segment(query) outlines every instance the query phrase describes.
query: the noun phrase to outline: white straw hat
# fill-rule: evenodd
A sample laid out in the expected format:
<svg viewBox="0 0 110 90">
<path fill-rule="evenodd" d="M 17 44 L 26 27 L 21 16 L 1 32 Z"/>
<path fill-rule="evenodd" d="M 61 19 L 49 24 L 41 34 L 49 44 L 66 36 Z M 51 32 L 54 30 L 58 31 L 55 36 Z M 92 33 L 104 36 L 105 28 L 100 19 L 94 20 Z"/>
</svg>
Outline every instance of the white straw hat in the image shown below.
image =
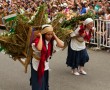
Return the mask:
<svg viewBox="0 0 110 90">
<path fill-rule="evenodd" d="M 52 25 L 47 24 L 43 24 L 45 25 L 42 25 L 42 29 L 41 34 L 44 34 L 48 32 L 53 31 L 53 29 Z"/>
</svg>

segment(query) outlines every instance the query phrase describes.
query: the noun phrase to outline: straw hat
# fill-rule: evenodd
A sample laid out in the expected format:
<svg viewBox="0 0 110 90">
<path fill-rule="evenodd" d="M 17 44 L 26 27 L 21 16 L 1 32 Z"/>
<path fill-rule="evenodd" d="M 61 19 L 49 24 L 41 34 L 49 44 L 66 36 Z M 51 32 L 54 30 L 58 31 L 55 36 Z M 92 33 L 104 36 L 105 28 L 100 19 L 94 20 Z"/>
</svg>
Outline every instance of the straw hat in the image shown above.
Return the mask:
<svg viewBox="0 0 110 90">
<path fill-rule="evenodd" d="M 46 24 L 44 25 L 42 25 L 42 29 L 41 34 L 44 34 L 48 32 L 53 31 L 53 29 L 52 25 Z"/>
</svg>

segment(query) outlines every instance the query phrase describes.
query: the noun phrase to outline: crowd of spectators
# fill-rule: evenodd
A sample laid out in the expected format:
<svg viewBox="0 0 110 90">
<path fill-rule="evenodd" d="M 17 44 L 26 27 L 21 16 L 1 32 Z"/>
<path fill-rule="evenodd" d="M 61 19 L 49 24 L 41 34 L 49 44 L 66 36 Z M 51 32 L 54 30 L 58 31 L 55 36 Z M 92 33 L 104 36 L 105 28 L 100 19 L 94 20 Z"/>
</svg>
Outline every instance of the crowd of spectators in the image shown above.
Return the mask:
<svg viewBox="0 0 110 90">
<path fill-rule="evenodd" d="M 0 5 L 0 15 L 5 16 L 9 15 L 10 14 L 16 13 L 20 13 L 22 14 L 26 12 L 32 14 L 34 14 L 37 10 L 37 9 L 42 3 L 46 3 L 48 6 L 48 14 L 49 14 L 51 18 L 58 12 L 62 12 L 63 10 L 63 13 L 70 11 L 69 13 L 72 12 L 74 12 L 78 14 L 82 15 L 89 12 L 93 13 L 97 15 L 97 18 L 102 17 L 105 19 L 108 19 L 106 20 L 110 19 L 109 15 L 110 13 L 110 4 L 108 0 L 13 0 L 13 1 L 8 0 L 4 1 L 6 0 L 1 0 Z"/>
<path fill-rule="evenodd" d="M 59 12 L 60 12 L 67 16 L 66 17 L 67 20 L 71 19 L 72 16 L 79 15 L 83 15 L 87 13 L 91 13 L 95 15 L 96 17 L 96 19 L 110 20 L 110 1 L 108 0 L 1 0 L 0 3 L 0 18 L 1 18 L 10 14 L 18 13 L 20 14 L 24 14 L 28 16 L 30 20 L 33 17 L 29 17 L 35 15 L 40 5 L 43 5 L 41 4 L 46 3 L 48 7 L 47 9 L 48 13 L 48 16 L 50 20 L 49 21 L 53 20 L 56 14 Z M 110 34 L 110 29 L 109 32 Z M 106 31 L 105 33 L 107 33 Z"/>
</svg>

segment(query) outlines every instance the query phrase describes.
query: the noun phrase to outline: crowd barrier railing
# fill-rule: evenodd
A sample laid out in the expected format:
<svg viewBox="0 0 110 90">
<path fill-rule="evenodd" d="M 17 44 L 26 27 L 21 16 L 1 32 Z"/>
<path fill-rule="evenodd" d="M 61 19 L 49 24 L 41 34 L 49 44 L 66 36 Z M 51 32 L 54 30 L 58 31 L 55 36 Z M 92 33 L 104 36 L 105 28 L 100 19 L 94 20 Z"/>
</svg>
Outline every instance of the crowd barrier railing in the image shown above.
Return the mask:
<svg viewBox="0 0 110 90">
<path fill-rule="evenodd" d="M 90 44 L 94 44 L 97 45 L 98 48 L 105 47 L 110 48 L 110 20 L 107 20 L 95 19 L 94 24 L 94 28 L 95 26 L 96 30 L 94 30 L 94 32 L 90 42 Z"/>
</svg>

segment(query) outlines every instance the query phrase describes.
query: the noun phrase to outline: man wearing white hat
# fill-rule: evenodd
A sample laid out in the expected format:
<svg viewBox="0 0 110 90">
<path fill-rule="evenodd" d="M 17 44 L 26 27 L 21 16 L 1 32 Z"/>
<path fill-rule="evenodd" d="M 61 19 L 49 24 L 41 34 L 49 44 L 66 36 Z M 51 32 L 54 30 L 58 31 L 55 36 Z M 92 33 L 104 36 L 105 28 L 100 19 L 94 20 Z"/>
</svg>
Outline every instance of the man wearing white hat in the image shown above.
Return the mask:
<svg viewBox="0 0 110 90">
<path fill-rule="evenodd" d="M 88 74 L 84 71 L 84 67 L 85 63 L 89 61 L 89 57 L 87 52 L 85 43 L 86 41 L 89 42 L 91 37 L 92 31 L 93 33 L 92 27 L 93 29 L 93 19 L 91 18 L 87 18 L 82 25 L 79 26 L 75 31 L 70 34 L 71 38 L 72 36 L 70 43 L 68 47 L 68 51 L 67 62 L 66 61 L 67 66 L 70 66 L 72 70 L 72 73 L 75 75 L 81 75 L 81 74 L 85 75 Z"/>
</svg>

